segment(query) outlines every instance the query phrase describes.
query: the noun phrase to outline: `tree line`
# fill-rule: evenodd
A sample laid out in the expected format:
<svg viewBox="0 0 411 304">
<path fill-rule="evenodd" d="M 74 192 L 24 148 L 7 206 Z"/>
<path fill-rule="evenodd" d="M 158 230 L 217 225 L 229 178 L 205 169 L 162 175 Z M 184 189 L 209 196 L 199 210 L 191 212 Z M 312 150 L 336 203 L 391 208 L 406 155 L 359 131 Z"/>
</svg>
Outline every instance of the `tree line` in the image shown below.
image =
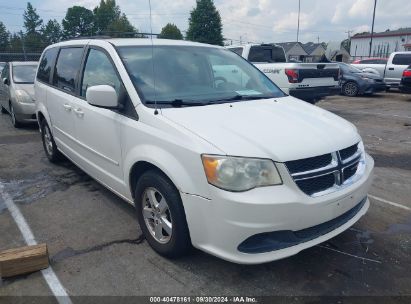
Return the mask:
<svg viewBox="0 0 411 304">
<path fill-rule="evenodd" d="M 133 26 L 117 4 L 115 0 L 101 0 L 99 5 L 92 10 L 90 10 L 82 6 L 73 6 L 67 9 L 65 16 L 60 22 L 55 19 L 51 19 L 44 23 L 37 11 L 29 1 L 23 15 L 24 25 L 22 30 L 12 33 L 8 31 L 4 23 L 0 21 L 0 52 L 39 52 L 47 46 L 60 41 L 71 39 L 77 37 L 88 36 L 105 35 L 113 37 L 129 37 L 144 38 L 146 36 Z M 171 39 L 182 39 L 219 45 L 223 45 L 222 26 L 221 17 L 212 0 L 197 0 L 196 5 L 190 13 L 189 22 L 189 27 L 184 38 L 181 31 L 176 25 L 169 23 L 162 28 L 158 38 Z"/>
</svg>

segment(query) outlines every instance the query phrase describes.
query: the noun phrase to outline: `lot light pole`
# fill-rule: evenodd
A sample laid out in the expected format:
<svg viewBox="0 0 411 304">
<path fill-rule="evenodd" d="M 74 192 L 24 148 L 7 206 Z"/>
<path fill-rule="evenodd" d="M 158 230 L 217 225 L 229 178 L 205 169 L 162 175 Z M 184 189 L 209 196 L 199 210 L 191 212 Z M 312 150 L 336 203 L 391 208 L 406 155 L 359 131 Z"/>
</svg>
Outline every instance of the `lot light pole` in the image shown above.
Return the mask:
<svg viewBox="0 0 411 304">
<path fill-rule="evenodd" d="M 372 49 L 373 36 L 374 28 L 375 15 L 377 0 L 374 0 L 374 6 L 373 13 L 372 26 L 370 40 L 369 57 L 371 57 Z"/>
<path fill-rule="evenodd" d="M 300 0 L 298 0 L 298 16 L 297 31 L 297 44 L 299 41 L 299 35 L 300 19 Z"/>
</svg>

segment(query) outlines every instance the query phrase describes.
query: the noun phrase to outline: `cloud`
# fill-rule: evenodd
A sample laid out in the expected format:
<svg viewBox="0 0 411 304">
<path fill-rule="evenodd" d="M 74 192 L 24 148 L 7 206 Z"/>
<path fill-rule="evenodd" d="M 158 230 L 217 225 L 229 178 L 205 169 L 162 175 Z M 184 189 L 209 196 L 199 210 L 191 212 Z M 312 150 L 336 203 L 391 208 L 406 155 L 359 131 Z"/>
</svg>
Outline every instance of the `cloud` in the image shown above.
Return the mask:
<svg viewBox="0 0 411 304">
<path fill-rule="evenodd" d="M 294 41 L 296 37 L 298 6 L 298 0 L 213 0 L 221 15 L 223 23 L 223 33 L 226 38 L 245 41 L 266 42 Z M 320 41 L 341 40 L 346 39 L 348 30 L 356 32 L 369 30 L 372 18 L 373 0 L 343 0 L 339 1 L 321 0 L 301 0 L 300 36 L 303 42 L 310 41 L 317 41 L 318 37 Z M 175 0 L 171 1 L 157 0 L 151 0 L 152 8 L 152 23 L 154 32 L 160 32 L 161 28 L 169 22 L 176 24 L 183 31 L 188 29 L 188 20 L 190 12 L 196 4 L 196 0 Z M 411 0 L 389 0 L 377 2 L 375 30 L 380 31 L 402 27 L 411 26 L 410 18 Z M 98 5 L 101 0 L 31 0 L 32 4 L 37 8 L 40 15 L 46 21 L 51 18 L 55 18 L 60 21 L 64 16 L 67 8 L 74 5 L 83 5 L 90 9 Z M 116 0 L 123 12 L 127 15 L 132 24 L 141 31 L 148 32 L 150 29 L 148 0 L 133 1 L 129 0 Z M 0 18 L 12 31 L 20 30 L 23 23 L 21 15 L 23 11 L 1 9 Z M 0 5 L 22 7 L 24 4 L 11 4 L 6 0 L 0 0 Z"/>
</svg>

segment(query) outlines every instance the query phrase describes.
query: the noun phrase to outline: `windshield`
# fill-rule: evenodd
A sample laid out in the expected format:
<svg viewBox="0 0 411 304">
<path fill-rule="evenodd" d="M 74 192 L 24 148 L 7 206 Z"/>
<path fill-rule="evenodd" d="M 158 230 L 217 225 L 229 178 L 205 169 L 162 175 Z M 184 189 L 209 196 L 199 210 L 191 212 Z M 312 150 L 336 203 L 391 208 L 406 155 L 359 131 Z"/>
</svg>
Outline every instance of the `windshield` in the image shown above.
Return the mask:
<svg viewBox="0 0 411 304">
<path fill-rule="evenodd" d="M 37 65 L 15 65 L 17 66 L 13 66 L 13 79 L 14 83 L 25 83 L 30 84 L 34 83 L 35 76 L 37 68 Z"/>
<path fill-rule="evenodd" d="M 359 69 L 347 64 L 341 63 L 340 62 L 340 67 L 343 72 L 346 73 L 361 73 L 363 72 Z"/>
<path fill-rule="evenodd" d="M 160 104 L 175 106 L 176 102 L 186 105 L 197 105 L 224 102 L 231 100 L 240 100 L 279 97 L 286 95 L 260 71 L 236 54 L 226 49 L 194 46 L 154 46 L 153 51 L 151 46 L 128 46 L 117 48 L 134 85 L 142 98 L 145 104 L 151 104 L 155 101 Z M 154 53 L 154 61 L 151 60 Z"/>
</svg>

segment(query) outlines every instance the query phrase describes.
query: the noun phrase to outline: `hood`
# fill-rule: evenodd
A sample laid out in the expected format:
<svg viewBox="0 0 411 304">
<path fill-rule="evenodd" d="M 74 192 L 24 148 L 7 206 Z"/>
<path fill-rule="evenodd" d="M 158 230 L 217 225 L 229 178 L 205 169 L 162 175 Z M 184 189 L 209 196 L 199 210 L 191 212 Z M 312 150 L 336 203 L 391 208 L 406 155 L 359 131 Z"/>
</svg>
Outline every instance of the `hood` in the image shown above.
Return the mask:
<svg viewBox="0 0 411 304">
<path fill-rule="evenodd" d="M 374 73 L 367 72 L 363 72 L 359 74 L 362 76 L 364 76 L 368 78 L 376 80 L 378 79 L 382 79 L 382 78 L 378 73 L 378 75 Z"/>
<path fill-rule="evenodd" d="M 360 138 L 356 129 L 352 124 L 336 115 L 317 107 L 289 96 L 284 98 L 238 102 L 230 104 L 223 104 L 193 107 L 162 109 L 162 115 L 177 124 L 184 127 L 215 146 L 228 155 L 238 156 L 268 158 L 281 162 L 315 156 L 331 152 L 345 148 L 358 142 Z"/>
<path fill-rule="evenodd" d="M 35 84 L 15 84 L 15 89 L 18 90 L 22 90 L 26 91 L 33 101 L 35 100 L 34 85 Z"/>
</svg>

